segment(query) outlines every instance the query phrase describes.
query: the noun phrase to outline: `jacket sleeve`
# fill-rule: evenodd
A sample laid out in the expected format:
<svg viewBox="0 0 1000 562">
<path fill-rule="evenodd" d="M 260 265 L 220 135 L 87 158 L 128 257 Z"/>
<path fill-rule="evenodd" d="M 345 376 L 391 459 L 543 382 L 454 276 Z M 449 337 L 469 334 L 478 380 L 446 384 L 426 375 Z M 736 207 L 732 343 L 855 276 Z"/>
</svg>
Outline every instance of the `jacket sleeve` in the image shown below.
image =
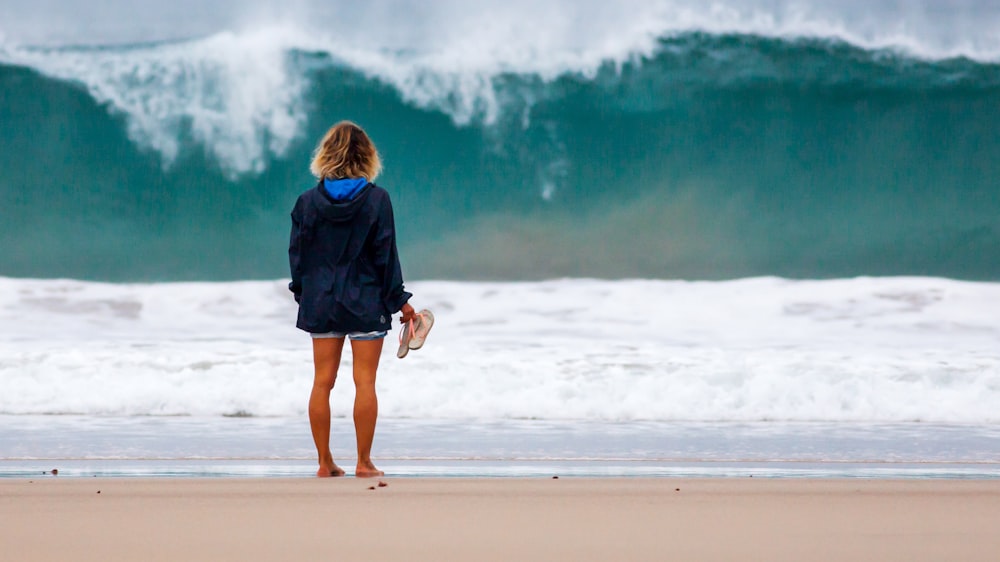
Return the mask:
<svg viewBox="0 0 1000 562">
<path fill-rule="evenodd" d="M 382 281 L 382 297 L 386 308 L 392 313 L 398 312 L 410 298 L 412 294 L 404 290 L 403 278 L 397 249 L 393 210 L 387 194 L 379 212 L 378 222 L 376 226 L 375 247 L 375 265 L 381 275 Z"/>
<path fill-rule="evenodd" d="M 297 203 L 291 214 L 292 224 L 288 251 L 291 277 L 291 281 L 289 284 L 289 289 L 293 294 L 296 302 L 300 302 L 302 290 L 301 243 L 301 220 L 298 212 L 301 203 Z"/>
</svg>

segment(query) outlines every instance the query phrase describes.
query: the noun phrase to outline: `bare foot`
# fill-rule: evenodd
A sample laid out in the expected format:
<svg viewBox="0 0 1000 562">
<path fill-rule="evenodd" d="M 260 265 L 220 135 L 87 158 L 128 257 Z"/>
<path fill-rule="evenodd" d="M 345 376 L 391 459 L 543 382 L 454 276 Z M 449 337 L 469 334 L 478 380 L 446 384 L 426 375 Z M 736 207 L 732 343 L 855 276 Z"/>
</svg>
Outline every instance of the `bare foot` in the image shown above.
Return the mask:
<svg viewBox="0 0 1000 562">
<path fill-rule="evenodd" d="M 321 465 L 317 472 L 317 477 L 339 477 L 345 475 L 345 471 L 335 464 L 328 466 L 323 466 Z"/>
<path fill-rule="evenodd" d="M 366 462 L 368 463 L 359 463 L 356 468 L 355 476 L 359 478 L 367 478 L 384 476 L 384 472 L 377 469 L 371 461 Z"/>
</svg>

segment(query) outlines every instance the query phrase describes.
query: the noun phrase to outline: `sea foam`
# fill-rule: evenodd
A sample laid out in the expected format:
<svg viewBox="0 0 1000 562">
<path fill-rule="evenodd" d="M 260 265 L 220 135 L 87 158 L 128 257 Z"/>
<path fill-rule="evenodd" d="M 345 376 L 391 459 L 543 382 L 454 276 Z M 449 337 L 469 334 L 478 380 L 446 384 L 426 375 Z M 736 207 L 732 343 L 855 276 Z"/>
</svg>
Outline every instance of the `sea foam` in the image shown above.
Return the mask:
<svg viewBox="0 0 1000 562">
<path fill-rule="evenodd" d="M 867 278 L 821 281 L 760 278 L 722 282 L 563 280 L 527 283 L 418 282 L 410 284 L 416 307 L 430 307 L 438 320 L 426 347 L 399 361 L 394 356 L 394 333 L 388 337 L 379 378 L 381 412 L 385 417 L 429 419 L 670 420 L 731 421 L 792 420 L 889 422 L 910 421 L 997 423 L 1000 400 L 1000 284 L 960 282 L 933 278 Z M 282 281 L 124 285 L 77 282 L 0 279 L 0 414 L 303 416 L 312 375 L 309 338 L 294 328 L 295 306 Z M 333 398 L 334 415 L 349 417 L 352 397 L 349 376 L 342 376 Z M 346 351 L 344 369 L 350 369 L 350 353 Z"/>
</svg>

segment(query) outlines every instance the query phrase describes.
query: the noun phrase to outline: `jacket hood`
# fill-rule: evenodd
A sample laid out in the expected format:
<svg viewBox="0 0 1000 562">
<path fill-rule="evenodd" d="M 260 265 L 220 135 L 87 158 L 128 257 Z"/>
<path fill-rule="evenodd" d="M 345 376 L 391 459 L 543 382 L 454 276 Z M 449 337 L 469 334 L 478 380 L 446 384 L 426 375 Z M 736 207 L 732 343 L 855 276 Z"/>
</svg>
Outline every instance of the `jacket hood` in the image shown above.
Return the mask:
<svg viewBox="0 0 1000 562">
<path fill-rule="evenodd" d="M 333 179 L 325 178 L 321 181 L 327 193 L 331 196 L 334 201 L 344 201 L 352 199 L 370 182 L 365 178 L 349 178 Z"/>
<path fill-rule="evenodd" d="M 310 192 L 312 200 L 322 218 L 331 222 L 343 222 L 350 221 L 364 205 L 371 192 L 371 184 L 366 181 L 363 185 L 357 185 L 345 191 L 354 194 L 352 199 L 335 200 L 324 184 L 324 180 L 320 180 L 317 186 Z"/>
</svg>

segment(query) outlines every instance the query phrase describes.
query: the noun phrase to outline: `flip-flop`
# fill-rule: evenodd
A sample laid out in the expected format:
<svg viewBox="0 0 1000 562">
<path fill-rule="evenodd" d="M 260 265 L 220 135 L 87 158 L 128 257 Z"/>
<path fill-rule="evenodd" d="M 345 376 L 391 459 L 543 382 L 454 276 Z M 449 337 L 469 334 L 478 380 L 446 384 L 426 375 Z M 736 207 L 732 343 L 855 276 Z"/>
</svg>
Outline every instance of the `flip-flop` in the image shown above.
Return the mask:
<svg viewBox="0 0 1000 562">
<path fill-rule="evenodd" d="M 400 324 L 399 343 L 399 347 L 397 353 L 397 357 L 401 359 L 405 357 L 410 349 L 409 346 L 411 340 L 415 333 L 414 322 L 413 320 Z"/>
<path fill-rule="evenodd" d="M 420 349 L 423 345 L 429 332 L 433 326 L 434 322 L 434 317 L 430 310 L 424 309 L 419 312 L 411 322 L 416 324 L 410 337 L 408 345 L 409 349 L 414 350 Z"/>
</svg>

